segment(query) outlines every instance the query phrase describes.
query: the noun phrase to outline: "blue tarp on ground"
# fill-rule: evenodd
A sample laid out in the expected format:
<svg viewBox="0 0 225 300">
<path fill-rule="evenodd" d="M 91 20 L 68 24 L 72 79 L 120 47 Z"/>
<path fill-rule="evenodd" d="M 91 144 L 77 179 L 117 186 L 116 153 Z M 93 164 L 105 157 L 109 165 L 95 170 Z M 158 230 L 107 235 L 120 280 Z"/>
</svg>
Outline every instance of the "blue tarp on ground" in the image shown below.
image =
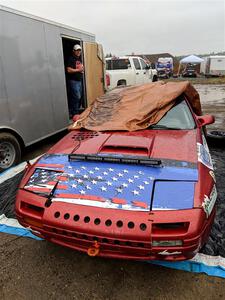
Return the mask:
<svg viewBox="0 0 225 300">
<path fill-rule="evenodd" d="M 41 238 L 37 237 L 34 235 L 28 230 L 24 228 L 20 228 L 9 226 L 2 224 L 0 224 L 0 232 L 7 233 L 7 234 L 11 234 L 19 236 L 27 237 L 32 238 L 38 240 L 42 240 Z"/>
<path fill-rule="evenodd" d="M 189 260 L 191 261 L 172 262 L 158 261 L 154 261 L 150 262 L 150 263 L 167 267 L 175 269 L 181 270 L 198 273 L 204 273 L 208 275 L 220 277 L 225 278 L 225 268 L 224 268 L 220 266 L 209 266 L 203 263 L 193 261 Z"/>
</svg>

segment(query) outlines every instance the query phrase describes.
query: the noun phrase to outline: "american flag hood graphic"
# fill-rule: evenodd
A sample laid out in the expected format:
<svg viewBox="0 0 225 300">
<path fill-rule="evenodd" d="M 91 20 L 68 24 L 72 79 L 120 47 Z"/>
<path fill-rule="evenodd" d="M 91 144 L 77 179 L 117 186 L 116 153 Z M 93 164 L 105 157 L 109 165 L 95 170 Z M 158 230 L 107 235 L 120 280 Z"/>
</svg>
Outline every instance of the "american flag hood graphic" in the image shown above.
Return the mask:
<svg viewBox="0 0 225 300">
<path fill-rule="evenodd" d="M 36 165 L 33 173 L 25 185 L 24 189 L 45 195 L 49 195 L 54 187 L 54 192 L 52 196 L 52 201 L 58 201 L 104 208 L 109 208 L 139 211 L 181 209 L 193 208 L 194 190 L 195 184 L 198 179 L 198 173 L 196 165 L 185 162 L 170 161 L 159 166 L 155 166 L 108 162 L 85 161 L 77 160 L 70 161 L 68 155 L 54 154 L 46 154 L 40 159 Z"/>
</svg>

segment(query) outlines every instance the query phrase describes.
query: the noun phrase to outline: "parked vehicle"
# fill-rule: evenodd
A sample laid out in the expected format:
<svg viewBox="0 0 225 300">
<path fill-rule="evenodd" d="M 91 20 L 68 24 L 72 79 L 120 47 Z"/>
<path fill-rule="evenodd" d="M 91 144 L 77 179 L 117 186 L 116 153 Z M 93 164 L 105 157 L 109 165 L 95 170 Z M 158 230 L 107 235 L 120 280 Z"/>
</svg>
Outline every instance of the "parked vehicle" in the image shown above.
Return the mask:
<svg viewBox="0 0 225 300">
<path fill-rule="evenodd" d="M 197 73 L 195 67 L 195 65 L 190 63 L 189 64 L 188 63 L 182 73 L 182 77 L 197 77 Z"/>
<path fill-rule="evenodd" d="M 141 57 L 129 56 L 124 56 L 122 57 L 114 57 L 106 58 L 106 83 L 109 90 L 122 85 L 134 85 L 146 83 L 150 81 L 157 81 L 157 74 L 156 70 L 152 69 Z"/>
<path fill-rule="evenodd" d="M 19 162 L 23 148 L 51 135 L 66 129 L 70 122 L 68 107 L 66 77 L 65 68 L 69 55 L 71 55 L 74 44 L 80 44 L 83 49 L 83 58 L 85 69 L 83 107 L 85 107 L 98 96 L 104 94 L 104 84 L 103 63 L 104 57 L 100 45 L 96 44 L 95 35 L 60 24 L 0 6 L 0 33 L 1 37 L 0 48 L 0 170 L 4 170 Z"/>
<path fill-rule="evenodd" d="M 224 76 L 225 74 L 225 56 L 215 55 L 213 56 L 205 57 L 203 63 L 201 63 L 201 73 L 208 77 L 213 76 Z"/>
<path fill-rule="evenodd" d="M 86 112 L 77 121 L 73 130 L 53 147 L 32 166 L 28 165 L 23 179 L 19 187 L 16 202 L 16 215 L 19 222 L 30 229 L 36 235 L 54 243 L 84 252 L 91 256 L 97 256 L 141 260 L 167 260 L 174 261 L 192 258 L 207 240 L 215 214 L 215 203 L 217 196 L 213 167 L 203 130 L 204 126 L 214 122 L 213 116 L 196 116 L 198 104 L 196 95 L 186 82 L 175 83 L 141 85 L 137 87 L 118 89 L 116 94 L 111 92 L 97 99 L 90 113 Z"/>
<path fill-rule="evenodd" d="M 173 76 L 173 58 L 171 57 L 159 57 L 156 65 L 157 73 L 159 78 L 168 78 L 172 76 Z"/>
</svg>

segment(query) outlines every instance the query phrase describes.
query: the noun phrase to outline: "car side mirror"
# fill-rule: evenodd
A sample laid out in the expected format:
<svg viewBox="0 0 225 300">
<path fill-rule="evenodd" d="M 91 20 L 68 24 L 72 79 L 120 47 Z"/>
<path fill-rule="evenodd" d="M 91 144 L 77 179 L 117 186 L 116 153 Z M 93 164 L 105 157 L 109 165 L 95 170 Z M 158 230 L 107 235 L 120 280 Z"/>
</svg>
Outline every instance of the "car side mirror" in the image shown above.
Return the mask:
<svg viewBox="0 0 225 300">
<path fill-rule="evenodd" d="M 215 117 L 212 115 L 205 115 L 201 116 L 197 116 L 197 119 L 201 127 L 204 126 L 211 124 L 213 124 L 215 121 Z"/>
<path fill-rule="evenodd" d="M 149 70 L 151 68 L 150 65 L 146 65 L 145 68 L 147 70 Z"/>
</svg>

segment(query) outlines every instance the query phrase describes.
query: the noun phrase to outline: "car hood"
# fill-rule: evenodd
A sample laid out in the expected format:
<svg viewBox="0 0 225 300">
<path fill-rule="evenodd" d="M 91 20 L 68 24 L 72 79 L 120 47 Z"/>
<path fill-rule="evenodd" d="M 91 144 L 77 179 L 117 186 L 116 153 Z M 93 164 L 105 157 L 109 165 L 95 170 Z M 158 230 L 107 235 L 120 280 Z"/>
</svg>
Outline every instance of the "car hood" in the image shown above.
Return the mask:
<svg viewBox="0 0 225 300">
<path fill-rule="evenodd" d="M 105 132 L 81 131 L 75 130 L 77 131 L 72 131 L 47 152 L 50 154 L 68 154 L 72 153 L 83 154 L 100 154 L 104 153 L 119 154 L 150 157 L 153 158 L 167 159 L 197 163 L 197 138 L 196 140 L 197 130 L 145 130 L 133 132 Z"/>
<path fill-rule="evenodd" d="M 98 135 L 92 138 L 92 148 L 88 148 L 84 147 L 85 142 L 79 142 L 80 147 L 75 146 L 74 150 L 69 153 L 49 153 L 43 156 L 35 166 L 34 172 L 28 181 L 24 188 L 36 192 L 50 193 L 57 182 L 52 201 L 70 202 L 76 204 L 128 210 L 147 211 L 151 210 L 174 209 L 188 209 L 193 207 L 194 193 L 195 184 L 198 178 L 197 164 L 189 160 L 160 157 L 161 165 L 155 166 L 142 164 L 107 162 L 98 162 L 87 159 L 83 161 L 78 159 L 70 160 L 68 155 L 72 152 L 78 154 L 95 154 L 102 157 L 127 158 L 137 157 L 142 158 L 151 158 L 154 152 L 158 158 L 160 153 L 155 147 L 157 137 L 153 134 L 152 138 L 128 135 L 122 138 L 117 135 L 106 134 L 104 141 L 99 143 L 98 139 L 103 139 Z M 171 145 L 164 145 L 168 150 Z M 72 136 L 66 138 L 72 139 Z"/>
</svg>

